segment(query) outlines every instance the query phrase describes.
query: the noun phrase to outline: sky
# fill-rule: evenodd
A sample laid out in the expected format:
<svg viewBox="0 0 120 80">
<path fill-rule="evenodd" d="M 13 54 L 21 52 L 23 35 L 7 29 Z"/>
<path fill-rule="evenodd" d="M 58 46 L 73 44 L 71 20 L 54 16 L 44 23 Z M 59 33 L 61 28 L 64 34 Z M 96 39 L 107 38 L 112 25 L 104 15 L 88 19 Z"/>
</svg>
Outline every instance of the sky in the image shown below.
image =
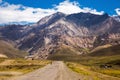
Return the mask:
<svg viewBox="0 0 120 80">
<path fill-rule="evenodd" d="M 111 16 L 116 15 L 120 15 L 120 0 L 0 0 L 0 24 L 5 24 L 15 22 L 19 22 L 17 23 L 23 22 L 34 23 L 38 21 L 42 18 L 46 16 L 50 15 L 57 12 L 61 12 L 67 14 L 79 13 L 80 12 L 89 13 L 87 12 L 94 14 L 101 15 L 105 13 L 107 13 Z"/>
</svg>

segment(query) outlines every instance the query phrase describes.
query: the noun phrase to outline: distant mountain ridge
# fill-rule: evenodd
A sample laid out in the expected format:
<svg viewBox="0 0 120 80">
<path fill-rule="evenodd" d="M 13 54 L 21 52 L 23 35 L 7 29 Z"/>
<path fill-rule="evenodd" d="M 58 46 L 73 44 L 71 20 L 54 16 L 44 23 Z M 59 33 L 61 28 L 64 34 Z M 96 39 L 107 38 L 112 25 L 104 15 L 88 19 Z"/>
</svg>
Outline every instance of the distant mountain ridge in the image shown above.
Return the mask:
<svg viewBox="0 0 120 80">
<path fill-rule="evenodd" d="M 45 17 L 38 21 L 36 24 L 24 26 L 18 25 L 14 25 L 0 28 L 0 33 L 2 37 L 12 41 L 16 44 L 16 47 L 22 50 L 24 50 L 30 53 L 33 57 L 37 59 L 40 58 L 46 58 L 50 55 L 48 54 L 55 54 L 55 50 L 63 46 L 65 46 L 76 52 L 75 54 L 81 54 L 86 53 L 85 49 L 92 49 L 100 45 L 109 44 L 115 45 L 120 44 L 120 22 L 116 20 L 112 17 L 108 16 L 108 14 L 98 15 L 93 14 L 89 13 L 79 13 L 67 15 L 59 12 L 56 13 Z"/>
</svg>

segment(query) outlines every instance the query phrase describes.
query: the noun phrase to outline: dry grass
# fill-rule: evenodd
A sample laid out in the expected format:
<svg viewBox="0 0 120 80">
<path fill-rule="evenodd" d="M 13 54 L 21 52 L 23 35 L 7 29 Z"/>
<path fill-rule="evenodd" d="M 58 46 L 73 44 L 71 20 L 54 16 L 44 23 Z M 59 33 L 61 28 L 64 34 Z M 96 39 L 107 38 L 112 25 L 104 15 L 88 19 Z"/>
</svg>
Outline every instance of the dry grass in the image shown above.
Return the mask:
<svg viewBox="0 0 120 80">
<path fill-rule="evenodd" d="M 96 72 L 90 69 L 92 68 L 88 66 L 84 66 L 77 63 L 66 62 L 66 64 L 69 68 L 78 73 L 81 75 L 85 76 L 85 80 L 90 80 L 88 79 L 97 80 L 120 80 L 120 78 L 115 77 L 111 77 L 114 75 L 110 76 L 106 75 Z"/>
<path fill-rule="evenodd" d="M 50 63 L 51 63 L 51 61 L 45 60 L 31 60 L 19 59 L 15 59 L 13 60 L 13 59 L 9 61 L 13 61 L 12 62 L 8 63 L 10 64 L 0 65 L 0 72 L 18 72 L 24 74 L 28 73 L 35 70 L 40 68 Z M 4 80 L 5 78 L 5 80 L 10 77 L 15 76 L 13 75 L 7 73 L 7 74 L 0 76 L 0 80 Z M 4 61 L 8 60 L 10 59 L 4 59 Z"/>
</svg>

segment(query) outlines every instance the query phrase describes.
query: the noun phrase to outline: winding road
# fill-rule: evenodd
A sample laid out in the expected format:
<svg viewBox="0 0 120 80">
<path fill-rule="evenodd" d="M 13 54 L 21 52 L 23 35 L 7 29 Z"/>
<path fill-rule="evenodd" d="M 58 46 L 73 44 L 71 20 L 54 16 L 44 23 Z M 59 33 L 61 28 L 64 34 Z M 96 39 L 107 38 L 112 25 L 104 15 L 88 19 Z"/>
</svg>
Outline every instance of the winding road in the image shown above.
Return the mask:
<svg viewBox="0 0 120 80">
<path fill-rule="evenodd" d="M 53 62 L 51 63 L 53 64 L 48 64 L 48 65 L 42 68 L 27 74 L 17 77 L 10 79 L 11 80 L 83 80 L 82 75 L 81 77 L 78 73 L 74 72 L 70 69 L 61 61 L 55 61 Z"/>
</svg>

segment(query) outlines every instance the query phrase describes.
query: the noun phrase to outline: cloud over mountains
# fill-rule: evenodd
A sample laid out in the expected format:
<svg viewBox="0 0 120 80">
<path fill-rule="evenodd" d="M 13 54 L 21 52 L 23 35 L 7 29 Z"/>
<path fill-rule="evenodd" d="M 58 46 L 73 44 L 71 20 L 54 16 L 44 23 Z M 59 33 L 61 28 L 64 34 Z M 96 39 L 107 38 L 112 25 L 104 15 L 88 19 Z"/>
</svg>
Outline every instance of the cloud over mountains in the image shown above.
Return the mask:
<svg viewBox="0 0 120 80">
<path fill-rule="evenodd" d="M 120 15 L 120 8 L 116 8 L 115 10 L 118 15 Z"/>
<path fill-rule="evenodd" d="M 104 11 L 102 11 L 98 12 L 96 9 L 92 9 L 88 7 L 81 7 L 79 3 L 75 1 L 71 2 L 68 0 L 66 0 L 62 2 L 57 5 L 54 4 L 53 8 L 46 9 L 40 8 L 36 8 L 25 6 L 20 4 L 16 5 L 14 4 L 10 4 L 7 2 L 2 2 L 2 0 L 0 0 L 0 24 L 3 24 L 13 22 L 36 22 L 42 18 L 46 16 L 50 15 L 57 12 L 61 12 L 66 14 L 70 14 L 74 13 L 83 12 L 87 13 L 87 12 L 95 14 L 99 14 L 100 15 L 104 13 Z M 117 8 L 116 11 L 119 14 L 120 13 Z"/>
</svg>

